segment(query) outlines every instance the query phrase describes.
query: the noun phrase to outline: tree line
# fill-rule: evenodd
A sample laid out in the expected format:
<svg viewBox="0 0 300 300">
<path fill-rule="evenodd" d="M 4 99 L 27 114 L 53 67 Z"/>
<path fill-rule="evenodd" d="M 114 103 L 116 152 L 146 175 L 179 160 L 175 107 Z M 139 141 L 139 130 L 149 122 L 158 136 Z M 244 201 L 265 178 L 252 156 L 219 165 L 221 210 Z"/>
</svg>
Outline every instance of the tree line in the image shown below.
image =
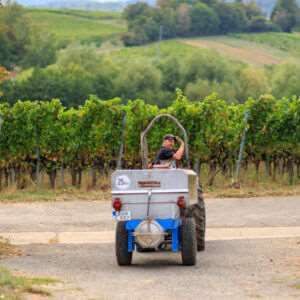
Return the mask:
<svg viewBox="0 0 300 300">
<path fill-rule="evenodd" d="M 104 100 L 120 96 L 124 104 L 131 99 L 143 99 L 150 104 L 156 104 L 162 107 L 168 106 L 174 98 L 176 88 L 181 88 L 190 100 L 199 101 L 213 92 L 217 92 L 219 96 L 229 102 L 243 102 L 250 97 L 258 98 L 261 94 L 270 93 L 279 98 L 286 96 L 300 95 L 300 87 L 298 83 L 300 76 L 300 66 L 298 62 L 292 61 L 266 68 L 261 68 L 232 62 L 211 51 L 188 48 L 188 53 L 181 55 L 186 48 L 180 49 L 180 44 L 174 42 L 161 49 L 161 58 L 157 59 L 155 53 L 148 56 L 137 54 L 132 58 L 125 56 L 99 55 L 96 48 L 92 46 L 71 46 L 58 52 L 56 63 L 44 68 L 36 68 L 23 72 L 22 76 L 10 79 L 3 75 L 0 85 L 0 102 L 8 102 L 12 104 L 19 100 L 45 100 L 55 98 L 60 99 L 64 106 L 69 107 L 83 105 L 86 98 L 92 94 Z M 169 52 L 170 47 L 178 47 L 178 51 Z"/>
<path fill-rule="evenodd" d="M 123 35 L 123 42 L 128 46 L 139 45 L 159 40 L 177 37 L 185 37 L 215 35 L 222 35 L 237 32 L 255 32 L 280 31 L 291 32 L 295 27 L 299 25 L 299 9 L 296 0 L 278 0 L 272 13 L 271 19 L 266 17 L 255 1 L 246 2 L 239 0 L 230 2 L 219 0 L 205 0 L 199 1 L 179 0 L 158 0 L 156 6 L 151 6 L 146 3 L 140 2 L 127 6 L 123 14 L 128 24 L 128 32 Z"/>
<path fill-rule="evenodd" d="M 59 100 L 45 101 L 20 101 L 11 106 L 7 102 L 0 105 L 1 126 L 0 143 L 0 188 L 7 186 L 14 180 L 19 188 L 25 188 L 29 181 L 38 182 L 40 172 L 48 173 L 50 185 L 54 188 L 57 184 L 58 172 L 63 180 L 65 172 L 70 173 L 73 186 L 81 186 L 84 170 L 89 170 L 91 186 L 96 186 L 100 174 L 106 174 L 116 168 L 120 146 L 124 135 L 124 155 L 122 164 L 124 168 L 141 168 L 140 149 L 140 134 L 154 117 L 160 113 L 169 113 L 176 117 L 187 130 L 189 140 L 190 156 L 193 167 L 205 184 L 213 185 L 216 174 L 222 174 L 226 178 L 232 178 L 242 134 L 247 127 L 246 143 L 243 166 L 246 170 L 253 164 L 258 175 L 262 164 L 264 164 L 267 175 L 281 182 L 287 177 L 290 184 L 295 183 L 300 177 L 300 98 L 285 99 L 277 99 L 270 95 L 265 95 L 255 99 L 249 99 L 243 104 L 229 104 L 214 94 L 207 97 L 201 102 L 191 102 L 178 89 L 176 99 L 169 107 L 162 109 L 139 100 L 130 101 L 125 105 L 118 99 L 103 101 L 91 96 L 80 108 L 65 108 Z M 154 158 L 164 134 L 169 133 L 180 134 L 174 124 L 162 119 L 151 131 L 148 141 L 150 158 Z M 205 166 L 209 171 L 209 177 L 202 178 L 202 172 Z M 246 111 L 250 116 L 246 123 L 244 117 Z M 125 115 L 126 121 L 123 127 Z"/>
</svg>

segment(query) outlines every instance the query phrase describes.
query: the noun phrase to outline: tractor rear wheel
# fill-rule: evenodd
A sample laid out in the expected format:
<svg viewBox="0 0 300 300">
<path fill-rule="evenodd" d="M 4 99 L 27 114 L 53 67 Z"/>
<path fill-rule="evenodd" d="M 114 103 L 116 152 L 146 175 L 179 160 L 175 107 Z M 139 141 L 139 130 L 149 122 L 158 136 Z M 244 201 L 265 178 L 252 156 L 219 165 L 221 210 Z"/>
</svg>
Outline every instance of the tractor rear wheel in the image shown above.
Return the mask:
<svg viewBox="0 0 300 300">
<path fill-rule="evenodd" d="M 206 222 L 206 212 L 205 205 L 201 188 L 199 188 L 198 191 L 198 203 L 192 205 L 187 209 L 186 214 L 187 217 L 191 217 L 195 220 L 196 228 L 197 249 L 199 251 L 204 251 L 205 249 L 205 242 Z"/>
<path fill-rule="evenodd" d="M 190 266 L 194 265 L 196 264 L 197 252 L 196 229 L 195 222 L 193 218 L 186 218 L 182 220 L 181 231 L 181 249 L 182 261 L 183 265 Z"/>
<path fill-rule="evenodd" d="M 131 265 L 132 259 L 132 252 L 128 252 L 128 233 L 126 229 L 126 222 L 120 220 L 117 224 L 115 240 L 115 249 L 117 260 L 118 265 L 122 266 L 126 266 Z"/>
</svg>

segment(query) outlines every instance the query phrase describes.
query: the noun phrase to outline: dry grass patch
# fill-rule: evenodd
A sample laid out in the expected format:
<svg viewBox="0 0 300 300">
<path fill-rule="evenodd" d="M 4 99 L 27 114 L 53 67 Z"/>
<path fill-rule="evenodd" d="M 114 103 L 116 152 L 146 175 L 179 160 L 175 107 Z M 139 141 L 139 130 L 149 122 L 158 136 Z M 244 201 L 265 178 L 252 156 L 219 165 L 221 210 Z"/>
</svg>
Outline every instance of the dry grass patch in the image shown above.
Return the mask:
<svg viewBox="0 0 300 300">
<path fill-rule="evenodd" d="M 59 282 L 58 280 L 50 278 L 39 278 L 31 277 L 33 278 L 22 276 L 16 276 L 12 274 L 7 269 L 0 267 L 0 299 L 9 300 L 20 300 L 24 299 L 24 294 L 35 294 L 43 296 L 49 296 L 52 294 L 43 287 L 45 286 Z"/>
<path fill-rule="evenodd" d="M 256 46 L 254 49 L 254 47 L 248 48 L 250 47 L 235 46 L 227 44 L 219 40 L 192 39 L 190 40 L 181 40 L 182 43 L 195 47 L 208 49 L 212 49 L 220 54 L 230 58 L 233 60 L 241 61 L 243 62 L 260 66 L 276 64 L 280 63 L 282 60 L 276 57 L 267 51 Z"/>
<path fill-rule="evenodd" d="M 4 257 L 13 256 L 19 256 L 22 254 L 21 250 L 17 248 L 18 247 L 12 245 L 5 239 L 0 236 L 0 259 Z"/>
</svg>

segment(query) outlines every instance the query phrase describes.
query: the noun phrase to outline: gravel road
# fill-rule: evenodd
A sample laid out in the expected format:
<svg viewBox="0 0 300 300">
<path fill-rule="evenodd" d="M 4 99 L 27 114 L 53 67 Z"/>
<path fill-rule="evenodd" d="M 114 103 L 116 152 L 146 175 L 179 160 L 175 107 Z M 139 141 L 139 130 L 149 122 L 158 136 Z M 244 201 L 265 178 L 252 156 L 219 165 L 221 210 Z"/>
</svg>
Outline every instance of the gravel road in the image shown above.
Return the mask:
<svg viewBox="0 0 300 300">
<path fill-rule="evenodd" d="M 110 202 L 91 202 L 77 201 L 75 202 L 20 203 L 10 204 L 0 204 L 0 232 L 33 232 L 47 232 L 52 231 L 56 232 L 89 231 L 105 231 L 114 229 L 114 223 L 111 218 L 111 209 Z M 210 228 L 226 227 L 265 227 L 300 226 L 300 196 L 294 197 L 266 198 L 232 199 L 210 199 L 206 200 L 207 215 L 207 223 Z"/>
<path fill-rule="evenodd" d="M 24 256 L 2 260 L 1 264 L 11 269 L 31 275 L 48 276 L 61 279 L 64 283 L 50 288 L 53 293 L 53 299 L 59 300 L 134 299 L 231 299 L 300 299 L 300 235 L 293 238 L 258 239 L 246 236 L 239 240 L 221 240 L 208 241 L 206 251 L 198 254 L 198 263 L 196 267 L 184 267 L 180 265 L 180 255 L 168 253 L 135 254 L 132 267 L 117 267 L 115 260 L 113 243 L 85 244 L 30 244 L 21 246 Z M 56 203 L 0 204 L 0 232 L 28 233 L 33 232 L 104 232 L 113 230 L 114 226 L 110 216 L 110 204 L 105 202 L 60 202 Z M 207 201 L 208 226 L 210 230 L 227 229 L 233 230 L 238 229 L 273 228 L 275 233 L 280 227 L 300 228 L 300 197 L 282 197 L 278 198 L 228 199 L 211 199 Z"/>
</svg>

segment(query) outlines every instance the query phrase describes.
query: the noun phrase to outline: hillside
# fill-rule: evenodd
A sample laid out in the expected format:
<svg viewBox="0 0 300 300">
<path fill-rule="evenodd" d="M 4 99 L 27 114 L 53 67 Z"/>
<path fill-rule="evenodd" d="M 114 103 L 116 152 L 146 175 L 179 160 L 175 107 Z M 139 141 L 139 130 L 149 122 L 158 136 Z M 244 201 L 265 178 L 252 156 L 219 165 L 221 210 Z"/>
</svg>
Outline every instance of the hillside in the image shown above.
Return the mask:
<svg viewBox="0 0 300 300">
<path fill-rule="evenodd" d="M 277 65 L 291 58 L 298 60 L 300 51 L 300 34 L 274 33 L 263 33 L 261 34 L 237 34 L 230 36 L 216 36 L 214 37 L 178 39 L 163 41 L 159 43 L 153 43 L 142 46 L 118 49 L 118 48 L 108 50 L 104 48 L 100 48 L 99 52 L 108 55 L 116 61 L 130 61 L 135 62 L 145 57 L 152 60 L 162 59 L 170 56 L 179 58 L 205 50 L 214 51 L 230 61 L 243 63 L 259 67 L 270 65 Z"/>
<path fill-rule="evenodd" d="M 299 59 L 300 49 L 300 35 L 296 33 L 295 34 L 281 33 L 271 33 L 248 34 L 237 34 L 229 36 L 222 36 L 191 39 L 181 39 L 180 42 L 198 48 L 207 49 L 211 49 L 226 57 L 235 61 L 240 61 L 249 64 L 258 66 L 278 64 L 290 58 Z"/>
<path fill-rule="evenodd" d="M 56 10 L 34 9 L 30 9 L 27 13 L 32 20 L 33 24 L 40 28 L 44 29 L 49 32 L 54 34 L 60 41 L 69 42 L 73 41 L 90 42 L 100 42 L 108 38 L 118 35 L 126 30 L 126 25 L 121 18 L 119 13 L 107 12 L 90 12 L 78 10 Z"/>
</svg>

